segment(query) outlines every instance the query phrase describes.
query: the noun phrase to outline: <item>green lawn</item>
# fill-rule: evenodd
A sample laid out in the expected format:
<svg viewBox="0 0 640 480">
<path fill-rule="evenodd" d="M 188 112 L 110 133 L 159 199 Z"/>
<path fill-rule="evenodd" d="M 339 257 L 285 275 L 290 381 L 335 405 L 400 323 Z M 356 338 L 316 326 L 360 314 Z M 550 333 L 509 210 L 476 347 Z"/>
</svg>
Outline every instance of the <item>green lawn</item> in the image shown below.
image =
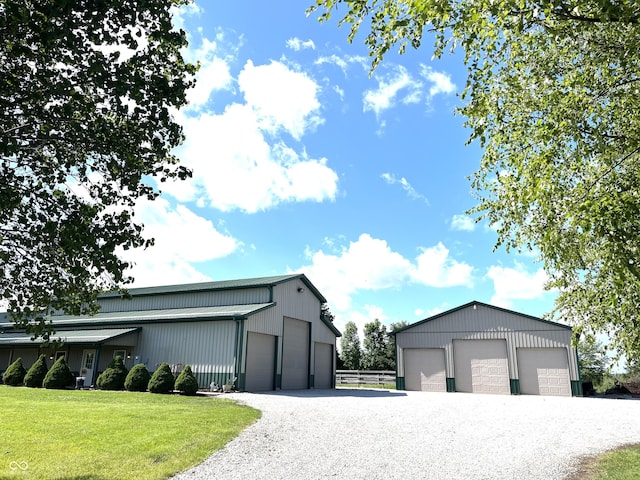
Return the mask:
<svg viewBox="0 0 640 480">
<path fill-rule="evenodd" d="M 0 479 L 60 479 L 71 480 L 162 479 L 197 464 L 239 434 L 242 430 L 260 417 L 260 411 L 221 398 L 193 397 L 128 392 L 43 390 L 0 385 Z"/>
<path fill-rule="evenodd" d="M 632 445 L 609 451 L 595 457 L 590 458 L 583 462 L 577 474 L 572 476 L 570 480 L 636 480 L 640 478 L 640 445 Z"/>
</svg>

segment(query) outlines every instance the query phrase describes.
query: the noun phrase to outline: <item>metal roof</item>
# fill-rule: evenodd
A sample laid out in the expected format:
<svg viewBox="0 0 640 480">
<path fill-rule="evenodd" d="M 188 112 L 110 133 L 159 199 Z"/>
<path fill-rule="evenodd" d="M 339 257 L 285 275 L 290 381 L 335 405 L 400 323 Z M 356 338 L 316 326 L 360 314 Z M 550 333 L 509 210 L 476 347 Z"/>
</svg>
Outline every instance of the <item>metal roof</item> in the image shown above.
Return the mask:
<svg viewBox="0 0 640 480">
<path fill-rule="evenodd" d="M 394 331 L 390 333 L 395 334 L 408 330 L 417 326 L 434 320 L 448 315 L 454 312 L 477 305 L 523 317 L 540 322 L 572 330 L 572 326 L 546 320 L 540 318 L 525 314 L 477 301 L 473 301 L 460 306 L 435 315 L 431 317 L 421 320 Z"/>
<path fill-rule="evenodd" d="M 99 313 L 93 316 L 74 316 L 64 315 L 49 317 L 54 323 L 55 327 L 63 326 L 137 324 L 138 323 L 172 321 L 209 320 L 217 320 L 232 319 L 238 317 L 244 317 L 274 306 L 276 302 L 269 303 L 242 305 L 198 307 L 154 310 Z M 0 327 L 13 327 L 11 323 L 0 324 Z"/>
<path fill-rule="evenodd" d="M 264 287 L 270 287 L 295 279 L 300 279 L 318 298 L 322 303 L 326 303 L 326 299 L 322 295 L 308 279 L 303 273 L 253 278 L 195 283 L 163 286 L 136 288 L 127 289 L 127 293 L 132 296 L 155 295 L 201 291 L 224 290 L 249 288 Z M 101 297 L 112 297 L 123 295 L 118 291 L 104 293 Z"/>
<path fill-rule="evenodd" d="M 62 342 L 65 344 L 99 344 L 117 337 L 128 335 L 136 332 L 141 329 L 140 328 L 116 329 L 82 330 L 56 331 L 50 340 L 51 342 L 56 341 Z M 0 335 L 0 346 L 6 346 L 29 345 L 36 343 L 43 343 L 44 341 L 40 336 L 33 341 L 31 335 L 24 333 L 4 333 Z"/>
</svg>

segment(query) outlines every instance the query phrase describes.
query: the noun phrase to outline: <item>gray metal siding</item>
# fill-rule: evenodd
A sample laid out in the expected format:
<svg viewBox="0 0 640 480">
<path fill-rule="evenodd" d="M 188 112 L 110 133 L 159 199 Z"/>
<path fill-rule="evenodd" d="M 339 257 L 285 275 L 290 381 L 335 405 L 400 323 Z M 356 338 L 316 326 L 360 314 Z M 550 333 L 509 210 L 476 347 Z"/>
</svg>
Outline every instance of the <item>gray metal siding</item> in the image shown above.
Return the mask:
<svg viewBox="0 0 640 480">
<path fill-rule="evenodd" d="M 567 348 L 571 380 L 578 380 L 578 369 L 574 350 L 571 346 L 571 330 L 545 322 L 538 321 L 518 315 L 492 309 L 479 305 L 476 310 L 470 307 L 415 326 L 397 334 L 396 338 L 398 350 L 398 376 L 404 376 L 404 367 L 401 354 L 403 348 L 445 348 L 448 378 L 454 378 L 453 340 L 506 339 L 510 375 L 518 374 L 516 349 L 521 347 L 542 348 Z"/>
<path fill-rule="evenodd" d="M 22 359 L 22 363 L 25 369 L 28 370 L 38 358 L 39 354 L 39 348 L 17 348 L 13 349 L 12 362 L 20 358 Z"/>
<path fill-rule="evenodd" d="M 269 303 L 271 294 L 268 287 L 233 290 L 211 291 L 178 293 L 134 297 L 129 300 L 123 300 L 118 297 L 98 299 L 103 313 L 126 311 L 133 311 L 197 307 L 235 305 Z"/>
<path fill-rule="evenodd" d="M 232 321 L 220 321 L 216 322 L 196 322 L 184 324 L 169 324 L 145 325 L 138 345 L 135 351 L 137 355 L 142 355 L 141 359 L 150 371 L 154 371 L 158 365 L 164 362 L 174 365 L 190 365 L 194 373 L 209 372 L 222 372 L 232 375 L 234 367 L 234 353 L 236 324 Z"/>
<path fill-rule="evenodd" d="M 0 370 L 6 370 L 6 369 L 10 364 L 11 349 L 3 349 L 1 350 L 0 351 Z"/>
</svg>

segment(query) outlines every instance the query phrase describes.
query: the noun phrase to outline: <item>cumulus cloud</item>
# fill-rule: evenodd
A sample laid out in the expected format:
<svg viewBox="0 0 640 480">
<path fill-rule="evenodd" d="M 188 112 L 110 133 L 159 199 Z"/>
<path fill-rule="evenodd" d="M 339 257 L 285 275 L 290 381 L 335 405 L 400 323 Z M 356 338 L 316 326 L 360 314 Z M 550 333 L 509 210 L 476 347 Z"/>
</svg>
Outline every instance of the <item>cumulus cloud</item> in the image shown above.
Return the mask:
<svg viewBox="0 0 640 480">
<path fill-rule="evenodd" d="M 423 85 L 420 81 L 413 78 L 409 73 L 406 68 L 399 66 L 395 71 L 388 75 L 383 75 L 378 82 L 377 88 L 365 91 L 363 97 L 364 111 L 372 111 L 378 116 L 386 110 L 395 106 L 398 101 L 403 104 L 416 103 L 420 102 L 420 91 Z"/>
<path fill-rule="evenodd" d="M 487 277 L 493 281 L 494 289 L 495 293 L 491 299 L 491 304 L 510 309 L 512 300 L 528 300 L 542 297 L 545 292 L 545 285 L 549 278 L 542 268 L 532 273 L 526 271 L 522 265 L 516 264 L 515 268 L 504 267 L 500 266 L 491 266 L 487 273 Z"/>
<path fill-rule="evenodd" d="M 209 100 L 212 93 L 218 90 L 228 90 L 232 88 L 233 84 L 233 79 L 231 75 L 229 66 L 227 61 L 219 56 L 217 52 L 218 48 L 217 43 L 204 38 L 201 43 L 202 44 L 189 55 L 193 57 L 192 61 L 200 61 L 200 66 L 195 78 L 197 84 L 187 92 L 188 109 L 198 109 L 205 105 Z"/>
<path fill-rule="evenodd" d="M 357 241 L 353 242 L 334 253 L 326 253 L 322 250 L 306 252 L 311 264 L 298 269 L 308 275 L 337 311 L 346 311 L 350 308 L 352 296 L 360 290 L 377 290 L 397 288 L 409 283 L 420 284 L 433 287 L 468 286 L 472 284 L 472 267 L 449 257 L 449 252 L 441 243 L 433 247 L 423 248 L 413 263 L 398 252 L 394 252 L 385 240 L 374 238 L 366 233 L 360 235 Z"/>
<path fill-rule="evenodd" d="M 437 287 L 448 287 L 464 285 L 467 286 L 472 286 L 472 275 L 473 267 L 463 262 L 459 262 L 453 259 L 449 255 L 449 251 L 442 243 L 438 243 L 435 247 L 421 248 L 421 252 L 417 259 L 417 265 L 412 274 L 413 279 L 417 282 L 428 286 Z"/>
<path fill-rule="evenodd" d="M 244 96 L 244 103 L 230 103 L 221 114 L 202 110 L 194 114 L 180 112 L 178 119 L 184 128 L 186 140 L 176 151 L 183 164 L 192 169 L 194 177 L 188 182 L 173 182 L 163 185 L 163 189 L 182 202 L 194 201 L 200 206 L 211 206 L 223 211 L 238 209 L 250 213 L 268 209 L 284 202 L 320 201 L 333 200 L 337 194 L 338 175 L 329 167 L 327 158 L 311 158 L 303 151 L 299 152 L 290 147 L 280 134 L 287 133 L 296 139 L 322 122 L 319 112 L 318 87 L 312 79 L 305 74 L 297 72 L 278 62 L 257 66 L 248 61 L 238 78 L 238 85 Z"/>
<path fill-rule="evenodd" d="M 434 71 L 431 67 L 425 65 L 421 65 L 421 70 L 420 75 L 430 83 L 431 85 L 429 89 L 429 96 L 432 97 L 439 94 L 450 94 L 454 93 L 456 89 L 456 85 L 452 82 L 451 77 L 447 73 Z"/>
<path fill-rule="evenodd" d="M 238 77 L 239 88 L 243 93 L 247 105 L 255 110 L 261 128 L 275 134 L 279 129 L 284 129 L 295 138 L 299 139 L 308 130 L 315 127 L 324 121 L 317 112 L 320 107 L 318 96 L 319 86 L 304 73 L 293 71 L 282 63 L 274 61 L 267 65 L 254 66 L 253 62 L 249 60 Z"/>
<path fill-rule="evenodd" d="M 458 231 L 466 231 L 470 232 L 475 230 L 476 223 L 472 218 L 467 215 L 461 214 L 457 214 L 452 217 L 451 224 L 451 230 Z"/>
<path fill-rule="evenodd" d="M 315 44 L 311 39 L 304 41 L 296 37 L 289 39 L 286 43 L 287 47 L 295 51 L 299 51 L 305 49 L 310 49 L 315 50 Z"/>
<path fill-rule="evenodd" d="M 380 176 L 385 182 L 391 185 L 399 184 L 407 194 L 410 198 L 423 201 L 428 205 L 429 203 L 427 197 L 417 192 L 408 181 L 404 177 L 398 178 L 394 175 L 389 173 L 384 173 Z"/>
<path fill-rule="evenodd" d="M 174 207 L 165 199 L 161 197 L 154 201 L 140 200 L 135 207 L 136 220 L 144 224 L 144 237 L 155 237 L 155 245 L 145 250 L 141 249 L 122 251 L 119 256 L 135 265 L 126 273 L 135 277 L 135 286 L 184 283 L 205 281 L 210 278 L 198 272 L 192 264 L 224 257 L 234 252 L 240 247 L 241 243 L 227 233 L 218 231 L 211 221 L 199 216 L 185 206 L 179 204 Z"/>
</svg>

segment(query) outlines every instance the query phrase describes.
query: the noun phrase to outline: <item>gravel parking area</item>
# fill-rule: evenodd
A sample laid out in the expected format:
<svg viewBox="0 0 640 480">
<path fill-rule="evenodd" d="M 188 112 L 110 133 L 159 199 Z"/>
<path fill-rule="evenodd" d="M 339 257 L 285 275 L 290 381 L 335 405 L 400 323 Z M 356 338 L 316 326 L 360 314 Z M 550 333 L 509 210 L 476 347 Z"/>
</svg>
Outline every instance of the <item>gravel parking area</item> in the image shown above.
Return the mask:
<svg viewBox="0 0 640 480">
<path fill-rule="evenodd" d="M 571 398 L 416 392 L 352 389 L 331 390 L 283 391 L 260 394 L 236 393 L 225 395 L 263 411 L 263 417 L 224 448 L 193 469 L 174 477 L 180 480 L 220 478 L 249 480 L 258 479 L 390 479 L 562 479 L 573 472 L 581 457 L 629 443 L 640 443 L 640 399 Z"/>
</svg>

